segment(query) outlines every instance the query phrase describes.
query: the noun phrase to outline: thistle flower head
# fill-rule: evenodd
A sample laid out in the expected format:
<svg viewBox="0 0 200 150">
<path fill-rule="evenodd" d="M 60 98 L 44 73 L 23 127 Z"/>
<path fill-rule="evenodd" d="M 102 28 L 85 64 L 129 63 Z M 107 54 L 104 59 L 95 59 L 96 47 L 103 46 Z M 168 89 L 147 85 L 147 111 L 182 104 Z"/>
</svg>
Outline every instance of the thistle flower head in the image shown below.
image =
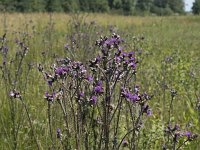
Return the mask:
<svg viewBox="0 0 200 150">
<path fill-rule="evenodd" d="M 92 105 L 96 105 L 97 101 L 97 96 L 93 95 L 90 100 L 90 101 Z"/>
<path fill-rule="evenodd" d="M 61 129 L 59 128 L 57 128 L 56 133 L 58 139 L 62 139 Z"/>
<path fill-rule="evenodd" d="M 55 69 L 55 74 L 61 77 L 62 77 L 70 70 L 65 66 L 61 66 L 56 68 Z"/>
<path fill-rule="evenodd" d="M 86 78 L 87 81 L 92 82 L 93 81 L 93 77 L 91 75 L 87 75 Z"/>
<path fill-rule="evenodd" d="M 95 94 L 102 94 L 104 89 L 103 88 L 102 81 L 98 81 L 95 86 L 93 91 L 94 91 Z"/>
<path fill-rule="evenodd" d="M 15 90 L 11 90 L 9 96 L 15 98 L 21 98 L 20 92 L 14 89 Z"/>
<path fill-rule="evenodd" d="M 47 101 L 52 102 L 53 102 L 56 96 L 57 95 L 53 92 L 54 93 L 50 94 L 47 92 L 45 92 L 45 96 L 44 97 Z"/>
</svg>

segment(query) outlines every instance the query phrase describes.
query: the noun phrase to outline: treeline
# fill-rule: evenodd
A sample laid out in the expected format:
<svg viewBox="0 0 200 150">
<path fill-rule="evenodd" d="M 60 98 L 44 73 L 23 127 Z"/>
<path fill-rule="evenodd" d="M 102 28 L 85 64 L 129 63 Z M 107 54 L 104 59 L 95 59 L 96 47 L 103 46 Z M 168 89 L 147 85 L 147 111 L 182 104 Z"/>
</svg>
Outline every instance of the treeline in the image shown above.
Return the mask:
<svg viewBox="0 0 200 150">
<path fill-rule="evenodd" d="M 200 0 L 195 0 L 193 4 L 192 9 L 193 14 L 200 14 Z"/>
<path fill-rule="evenodd" d="M 174 13 L 183 14 L 184 12 L 184 1 L 182 0 L 0 0 L 0 9 L 1 11 L 12 12 L 79 12 L 106 12 L 123 14 L 127 15 L 146 14 L 169 15 Z"/>
</svg>

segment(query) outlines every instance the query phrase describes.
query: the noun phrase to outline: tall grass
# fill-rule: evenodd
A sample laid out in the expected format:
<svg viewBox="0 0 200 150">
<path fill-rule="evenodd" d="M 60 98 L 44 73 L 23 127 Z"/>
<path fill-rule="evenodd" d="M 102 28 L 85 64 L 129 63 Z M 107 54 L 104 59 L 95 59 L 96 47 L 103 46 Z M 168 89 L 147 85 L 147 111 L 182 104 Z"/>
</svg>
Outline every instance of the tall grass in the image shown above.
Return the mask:
<svg viewBox="0 0 200 150">
<path fill-rule="evenodd" d="M 196 134 L 200 133 L 199 122 L 200 124 L 200 69 L 200 42 L 200 18 L 196 16 L 149 17 L 113 16 L 106 14 L 55 14 L 6 14 L 0 14 L 0 28 L 1 46 L 8 47 L 8 52 L 4 53 L 1 49 L 0 64 L 1 62 L 0 99 L 0 149 L 42 149 L 54 148 L 55 149 L 64 149 L 63 144 L 57 137 L 56 129 L 59 127 L 66 128 L 62 121 L 63 119 L 63 112 L 59 105 L 48 105 L 48 103 L 44 98 L 44 93 L 49 90 L 49 86 L 44 80 L 44 76 L 38 71 L 38 67 L 42 66 L 47 73 L 51 72 L 51 67 L 58 59 L 69 57 L 74 60 L 78 60 L 87 64 L 89 60 L 98 54 L 98 47 L 95 46 L 95 41 L 102 35 L 110 35 L 114 32 L 120 35 L 124 40 L 124 49 L 127 51 L 135 51 L 136 57 L 138 61 L 137 70 L 137 79 L 135 84 L 141 85 L 141 91 L 148 91 L 154 98 L 149 102 L 153 112 L 152 116 L 146 118 L 144 125 L 137 136 L 137 144 L 135 148 L 142 149 L 160 149 L 165 145 L 170 147 L 170 138 L 165 131 L 171 123 L 171 128 L 178 123 L 182 131 L 191 131 Z M 196 141 L 184 143 L 186 149 L 200 149 L 199 137 Z M 21 101 L 9 97 L 10 90 L 19 90 L 22 97 Z M 127 128 L 120 128 L 118 135 L 121 139 L 127 131 Z M 125 149 L 130 149 L 132 143 L 128 140 L 127 143 L 123 142 Z M 176 149 L 186 139 L 180 139 L 179 143 L 175 145 Z M 71 139 L 68 144 L 71 145 L 78 142 Z M 120 140 L 116 141 L 111 138 L 110 143 L 115 142 L 120 143 Z M 63 134 L 63 139 L 67 139 L 67 134 Z M 123 127 L 128 127 L 127 123 L 127 119 Z M 129 114 L 124 109 L 124 114 Z M 5 39 L 2 38 L 6 32 Z M 71 112 L 66 109 L 66 113 Z"/>
</svg>

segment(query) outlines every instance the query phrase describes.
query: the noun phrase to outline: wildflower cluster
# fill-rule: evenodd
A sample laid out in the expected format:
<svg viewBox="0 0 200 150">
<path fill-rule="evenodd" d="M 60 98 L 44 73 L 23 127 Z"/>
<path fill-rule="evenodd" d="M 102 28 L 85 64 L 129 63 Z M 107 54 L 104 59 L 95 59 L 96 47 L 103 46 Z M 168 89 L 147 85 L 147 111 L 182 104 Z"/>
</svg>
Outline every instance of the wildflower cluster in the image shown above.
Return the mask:
<svg viewBox="0 0 200 150">
<path fill-rule="evenodd" d="M 147 101 L 151 99 L 152 97 L 153 96 L 149 96 L 146 92 L 142 94 L 139 93 L 139 86 L 136 85 L 134 89 L 134 92 L 132 92 L 126 88 L 122 88 L 121 91 L 121 96 L 127 100 L 128 101 L 134 103 L 138 103 L 141 107 L 141 111 L 142 113 L 146 113 L 147 115 L 151 115 L 152 113 L 152 111 L 147 103 Z"/>
<path fill-rule="evenodd" d="M 166 135 L 168 135 L 168 137 L 171 137 L 173 145 L 174 145 L 174 148 L 176 148 L 176 146 L 179 142 L 180 143 L 182 137 L 184 140 L 184 142 L 179 145 L 177 149 L 179 149 L 186 144 L 186 142 L 192 141 L 198 137 L 198 135 L 196 134 L 191 133 L 193 132 L 181 130 L 179 125 L 177 124 L 176 123 L 173 127 L 170 123 L 170 126 L 169 124 L 165 130 L 164 130 Z"/>
<path fill-rule="evenodd" d="M 68 58 L 57 59 L 55 64 L 50 67 L 51 71 L 45 71 L 41 64 L 38 66 L 38 70 L 43 74 L 44 78 L 49 86 L 50 92 L 46 92 L 44 98 L 49 102 L 54 102 L 56 99 L 61 106 L 65 117 L 66 115 L 66 110 L 69 109 L 74 113 L 74 123 L 83 126 L 84 130 L 88 130 L 88 126 L 84 124 L 87 119 L 92 120 L 97 123 L 92 123 L 91 126 L 101 124 L 102 133 L 95 129 L 93 134 L 96 136 L 96 134 L 103 135 L 98 139 L 100 140 L 104 139 L 104 148 L 108 150 L 111 136 L 114 133 L 115 140 L 118 135 L 118 131 L 119 121 L 116 126 L 116 129 L 111 130 L 110 126 L 114 123 L 113 120 L 120 120 L 121 116 L 116 114 L 121 111 L 123 103 L 127 102 L 136 104 L 140 109 L 140 114 L 137 120 L 141 120 L 141 115 L 144 114 L 151 115 L 152 112 L 148 104 L 148 100 L 152 98 L 145 93 L 141 94 L 139 90 L 139 86 L 135 85 L 134 78 L 136 74 L 136 69 L 137 63 L 134 52 L 126 52 L 122 46 L 123 42 L 124 42 L 118 34 L 114 34 L 110 37 L 102 37 L 96 41 L 96 44 L 100 49 L 97 56 L 85 63 L 80 63 L 82 62 L 72 60 Z M 96 115 L 92 115 L 90 111 L 91 108 L 99 110 Z M 71 108 L 64 108 L 68 105 L 63 106 L 66 101 L 70 103 Z M 115 146 L 121 146 L 120 142 L 115 142 Z M 120 98 L 114 98 L 114 95 L 118 95 Z M 66 123 L 70 120 L 65 120 L 66 126 L 70 126 Z M 139 121 L 134 126 L 138 126 Z"/>
<path fill-rule="evenodd" d="M 50 71 L 45 71 L 41 64 L 38 66 L 38 70 L 43 74 L 45 80 L 49 87 L 49 91 L 44 93 L 44 97 L 47 101 L 52 103 L 56 102 L 60 105 L 64 118 L 65 127 L 57 127 L 57 138 L 62 140 L 71 141 L 67 138 L 74 138 L 75 143 L 66 143 L 67 146 L 72 145 L 67 149 L 72 149 L 72 146 L 79 150 L 81 145 L 85 145 L 85 148 L 88 149 L 88 143 L 92 144 L 93 149 L 120 149 L 120 147 L 130 147 L 130 149 L 134 149 L 135 141 L 129 139 L 135 139 L 142 128 L 140 127 L 144 122 L 144 114 L 148 116 L 152 115 L 152 110 L 149 104 L 149 100 L 153 97 L 145 92 L 140 91 L 141 87 L 137 85 L 136 76 L 136 70 L 138 62 L 136 59 L 134 52 L 127 52 L 123 46 L 122 47 L 124 41 L 119 35 L 114 34 L 110 37 L 102 37 L 96 41 L 96 44 L 100 49 L 97 56 L 85 63 L 68 58 L 57 59 L 55 64 L 51 66 Z M 178 127 L 171 128 L 169 127 L 165 132 L 172 135 L 175 142 L 177 142 L 179 137 L 184 136 L 188 138 L 188 141 L 194 139 L 196 136 L 187 132 L 183 133 L 178 131 Z M 49 116 L 50 116 L 50 105 L 48 105 Z M 120 127 L 126 128 L 125 134 L 123 130 Z M 123 118 L 124 112 L 126 115 L 126 119 Z M 173 96 L 175 96 L 176 92 L 172 92 Z M 66 132 L 61 133 L 61 129 Z M 82 137 L 88 137 L 83 140 Z M 85 141 L 82 143 L 78 142 L 80 141 Z M 96 139 L 95 141 L 91 139 Z"/>
</svg>

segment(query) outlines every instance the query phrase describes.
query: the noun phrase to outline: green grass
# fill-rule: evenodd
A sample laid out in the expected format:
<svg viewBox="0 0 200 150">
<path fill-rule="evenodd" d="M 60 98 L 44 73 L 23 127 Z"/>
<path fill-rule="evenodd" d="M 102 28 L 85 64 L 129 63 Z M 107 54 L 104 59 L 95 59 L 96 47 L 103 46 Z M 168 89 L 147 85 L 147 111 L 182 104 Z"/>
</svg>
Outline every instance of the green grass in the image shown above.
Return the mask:
<svg viewBox="0 0 200 150">
<path fill-rule="evenodd" d="M 23 98 L 27 105 L 41 149 L 48 149 L 50 141 L 48 128 L 47 105 L 43 97 L 44 93 L 47 89 L 47 85 L 44 81 L 42 76 L 37 69 L 37 65 L 40 63 L 44 65 L 45 69 L 49 69 L 49 65 L 54 63 L 54 57 L 61 57 L 70 56 L 70 54 L 64 50 L 64 44 L 70 41 L 66 39 L 66 35 L 72 35 L 76 30 L 71 24 L 73 21 L 81 24 L 78 29 L 82 32 L 87 32 L 91 35 L 88 45 L 94 45 L 99 35 L 110 35 L 110 25 L 114 25 L 114 30 L 124 38 L 127 44 L 127 49 L 137 51 L 141 47 L 142 55 L 136 53 L 139 63 L 137 75 L 138 77 L 137 81 L 143 90 L 154 95 L 151 104 L 153 112 L 153 116 L 147 119 L 149 121 L 146 126 L 145 130 L 146 134 L 141 142 L 150 139 L 156 143 L 151 145 L 150 149 L 161 149 L 162 143 L 163 126 L 168 122 L 168 113 L 170 102 L 170 89 L 175 89 L 178 93 L 173 103 L 172 116 L 172 122 L 180 124 L 181 128 L 200 134 L 200 110 L 197 109 L 198 102 L 197 97 L 200 98 L 200 30 L 199 26 L 200 22 L 200 16 L 182 16 L 160 17 L 113 16 L 105 14 L 81 14 L 80 16 L 63 14 L 0 14 L 0 35 L 7 33 L 7 41 L 9 48 L 8 60 L 15 59 L 16 52 L 19 48 L 14 43 L 15 39 L 25 40 L 29 48 L 29 51 L 23 62 L 21 75 L 16 86 L 22 93 Z M 16 141 L 18 144 L 17 149 L 37 149 L 33 140 L 29 140 L 30 133 L 30 128 L 26 114 L 23 107 L 19 101 L 12 100 L 8 97 L 9 91 L 12 87 L 12 83 L 15 77 L 15 72 L 17 61 L 13 64 L 9 62 L 10 70 L 11 82 L 4 80 L 1 71 L 0 88 L 0 145 L 0 149 L 13 149 L 13 123 L 12 112 L 15 112 L 15 121 L 20 123 L 19 130 L 19 134 Z M 81 46 L 73 52 L 76 58 L 80 60 L 84 60 L 89 58 L 95 54 L 96 50 L 84 51 L 84 42 L 79 41 Z M 62 125 L 61 121 L 62 117 L 58 107 L 54 106 L 52 111 L 54 123 L 54 127 Z M 196 141 L 185 147 L 185 149 L 200 149 L 199 137 Z M 91 26 L 84 26 L 84 22 L 89 23 L 94 20 L 96 23 L 95 27 Z M 143 41 L 139 42 L 133 37 L 140 37 L 144 37 Z M 171 57 L 172 61 L 168 63 L 165 61 L 166 57 Z M 54 142 L 59 146 L 59 141 Z M 0 56 L 0 62 L 2 62 L 2 56 Z M 30 71 L 27 66 L 31 66 Z M 166 84 L 167 88 L 163 88 Z M 85 38 L 78 38 L 83 40 Z M 99 33 L 94 32 L 99 31 Z"/>
</svg>

